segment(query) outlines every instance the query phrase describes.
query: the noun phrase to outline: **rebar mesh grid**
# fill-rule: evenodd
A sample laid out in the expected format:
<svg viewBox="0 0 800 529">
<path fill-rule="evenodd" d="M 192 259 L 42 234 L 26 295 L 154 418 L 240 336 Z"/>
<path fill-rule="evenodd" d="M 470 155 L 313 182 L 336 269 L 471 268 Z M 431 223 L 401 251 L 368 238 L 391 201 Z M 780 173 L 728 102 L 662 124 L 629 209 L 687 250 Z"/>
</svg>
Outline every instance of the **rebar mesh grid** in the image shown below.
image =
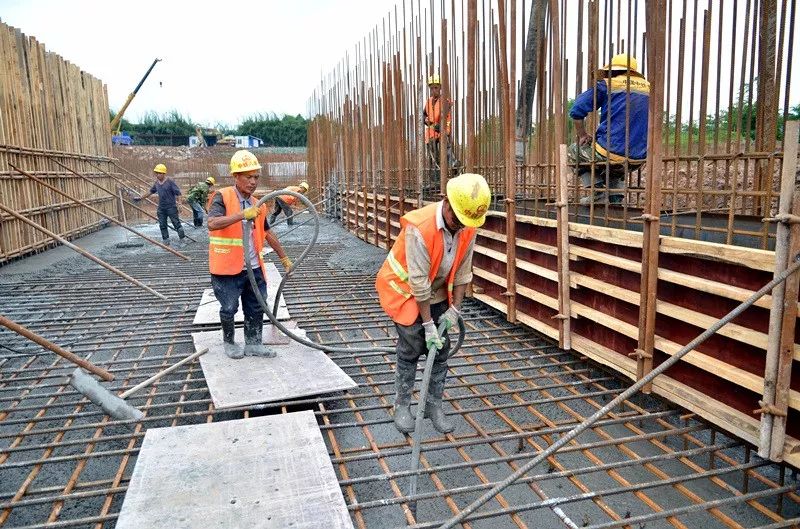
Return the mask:
<svg viewBox="0 0 800 529">
<path fill-rule="evenodd" d="M 407 497 L 411 439 L 396 432 L 391 420 L 394 356 L 380 353 L 330 355 L 360 386 L 349 392 L 264 405 L 256 409 L 215 410 L 198 362 L 181 368 L 131 399 L 147 416 L 140 424 L 110 420 L 66 384 L 71 365 L 5 332 L 0 338 L 0 443 L 0 527 L 113 527 L 146 429 L 242 418 L 257 414 L 314 409 L 356 528 L 435 527 L 623 390 L 627 382 L 576 354 L 562 351 L 530 330 L 506 322 L 501 314 L 470 300 L 464 312 L 468 333 L 464 349 L 450 361 L 445 410 L 456 419 L 457 429 L 446 437 L 425 426 L 419 493 Z M 467 527 L 688 527 L 792 527 L 800 522 L 800 500 L 793 470 L 755 458 L 748 446 L 659 399 L 640 395 L 607 417 L 471 518 Z M 191 321 L 208 276 L 203 246 L 189 248 L 193 261 L 185 264 L 158 250 L 109 250 L 103 257 L 170 297 L 165 305 L 103 271 L 68 273 L 65 268 L 35 279 L 1 280 L 0 312 L 112 371 L 118 378 L 107 387 L 115 391 L 127 388 L 191 353 Z M 332 258 L 359 248 L 333 239 L 321 244 L 288 284 L 286 298 L 292 315 L 314 340 L 362 345 L 392 345 L 396 333 L 375 299 L 372 270 L 341 268 Z M 353 237 L 331 226 L 342 240 Z M 417 502 L 417 517 L 409 508 L 409 501 Z M 300 248 L 287 246 L 294 256 Z"/>
</svg>

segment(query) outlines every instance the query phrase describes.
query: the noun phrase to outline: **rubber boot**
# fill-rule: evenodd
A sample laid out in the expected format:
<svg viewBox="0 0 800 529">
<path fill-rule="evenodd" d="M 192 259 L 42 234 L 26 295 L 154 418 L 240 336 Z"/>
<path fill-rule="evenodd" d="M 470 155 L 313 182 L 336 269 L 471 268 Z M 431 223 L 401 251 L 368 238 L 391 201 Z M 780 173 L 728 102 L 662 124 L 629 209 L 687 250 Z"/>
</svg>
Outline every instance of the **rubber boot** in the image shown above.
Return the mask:
<svg viewBox="0 0 800 529">
<path fill-rule="evenodd" d="M 245 317 L 244 324 L 245 344 L 244 351 L 244 355 L 249 356 L 259 356 L 269 358 L 275 358 L 277 354 L 274 349 L 263 344 L 263 317 L 257 318 Z"/>
<path fill-rule="evenodd" d="M 442 408 L 442 401 L 426 402 L 426 404 L 424 417 L 431 419 L 432 424 L 437 431 L 444 434 L 452 432 L 455 428 L 454 422 L 448 420 Z"/>
<path fill-rule="evenodd" d="M 398 362 L 395 374 L 395 392 L 394 423 L 397 429 L 402 433 L 409 433 L 414 431 L 415 419 L 410 410 L 410 404 L 416 372 L 416 366 L 410 366 L 404 362 Z"/>
<path fill-rule="evenodd" d="M 268 219 L 268 224 L 271 226 L 276 222 L 277 218 L 277 214 L 274 214 L 274 213 L 270 215 Z"/>
<path fill-rule="evenodd" d="M 233 318 L 229 320 L 221 319 L 222 330 L 223 334 L 223 345 L 225 354 L 232 359 L 243 359 L 244 353 L 241 346 L 235 344 L 234 340 L 235 332 L 235 326 Z"/>
</svg>

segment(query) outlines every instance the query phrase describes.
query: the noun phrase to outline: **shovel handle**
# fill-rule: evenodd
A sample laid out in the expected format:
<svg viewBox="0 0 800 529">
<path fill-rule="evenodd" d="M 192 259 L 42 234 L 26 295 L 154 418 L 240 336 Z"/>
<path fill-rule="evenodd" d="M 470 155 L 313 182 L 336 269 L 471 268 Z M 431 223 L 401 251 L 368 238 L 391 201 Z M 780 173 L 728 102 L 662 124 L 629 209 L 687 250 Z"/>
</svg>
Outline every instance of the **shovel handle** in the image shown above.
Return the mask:
<svg viewBox="0 0 800 529">
<path fill-rule="evenodd" d="M 209 348 L 203 348 L 162 371 L 159 372 L 142 382 L 120 394 L 119 397 L 124 399 L 143 388 L 148 386 L 164 376 L 172 372 L 181 366 L 194 360 L 200 356 L 208 352 Z"/>
<path fill-rule="evenodd" d="M 115 377 L 111 373 L 64 349 L 52 342 L 36 334 L 25 327 L 1 315 L 0 316 L 0 324 L 9 329 L 40 345 L 71 362 L 107 381 L 113 381 Z"/>
</svg>

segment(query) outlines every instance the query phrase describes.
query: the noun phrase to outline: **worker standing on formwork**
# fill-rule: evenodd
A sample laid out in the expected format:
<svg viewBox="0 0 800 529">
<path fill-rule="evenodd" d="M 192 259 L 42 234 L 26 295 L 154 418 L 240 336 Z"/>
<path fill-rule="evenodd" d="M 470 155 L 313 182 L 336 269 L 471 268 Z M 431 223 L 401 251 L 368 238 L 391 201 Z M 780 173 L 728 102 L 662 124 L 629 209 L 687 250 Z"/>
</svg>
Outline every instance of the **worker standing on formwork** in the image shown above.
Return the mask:
<svg viewBox="0 0 800 529">
<path fill-rule="evenodd" d="M 483 176 L 476 174 L 463 174 L 448 181 L 445 199 L 408 213 L 400 219 L 401 231 L 377 276 L 376 286 L 382 307 L 395 324 L 397 331 L 394 422 L 399 431 L 406 433 L 414 431 L 415 422 L 410 410 L 410 401 L 419 357 L 435 345 L 438 351 L 433 365 L 424 416 L 429 417 L 438 432 L 447 433 L 454 429 L 453 423 L 447 420 L 441 405 L 447 372 L 450 343 L 447 332 L 440 338 L 436 325 L 444 323 L 447 330 L 457 326 L 462 302 L 468 285 L 472 279 L 472 259 L 477 227 L 482 226 L 491 200 L 491 192 Z"/>
<path fill-rule="evenodd" d="M 598 71 L 596 85 L 578 96 L 569 114 L 574 121 L 577 142 L 569 146 L 568 155 L 570 163 L 577 164 L 577 172 L 584 187 L 604 188 L 611 193 L 607 200 L 611 203 L 620 203 L 624 200 L 625 178 L 628 173 L 637 169 L 644 163 L 647 155 L 647 137 L 650 84 L 638 70 L 638 61 L 624 53 L 613 57 L 611 62 Z M 599 108 L 601 113 L 594 138 L 587 133 L 584 122 L 585 116 Z M 582 198 L 580 202 L 585 205 L 602 200 L 606 191 L 595 191 L 594 195 Z M 610 174 L 606 175 L 607 163 Z"/>
<path fill-rule="evenodd" d="M 441 81 L 439 75 L 431 75 L 428 80 L 430 95 L 423 110 L 423 117 L 425 128 L 425 141 L 427 150 L 434 164 L 438 167 L 441 142 L 441 119 L 443 103 L 441 97 Z M 447 99 L 444 103 L 445 111 L 444 121 L 445 131 L 445 140 L 447 152 L 447 162 L 451 169 L 457 169 L 461 163 L 454 157 L 451 138 L 452 101 Z"/>
<path fill-rule="evenodd" d="M 206 206 L 211 188 L 216 185 L 216 180 L 213 176 L 209 176 L 204 182 L 200 182 L 190 189 L 187 195 L 187 202 L 193 210 L 193 222 L 195 227 L 202 227 L 203 223 L 203 219 L 206 212 Z"/>
<path fill-rule="evenodd" d="M 222 188 L 212 196 L 208 211 L 209 247 L 209 265 L 213 290 L 220 305 L 220 316 L 225 354 L 232 359 L 239 359 L 246 355 L 271 358 L 276 356 L 275 351 L 263 345 L 262 338 L 264 313 L 256 295 L 251 286 L 246 269 L 245 258 L 249 259 L 261 296 L 266 297 L 266 272 L 261 253 L 265 241 L 275 250 L 287 272 L 292 264 L 278 240 L 271 231 L 267 219 L 267 206 L 254 207 L 257 202 L 252 195 L 257 187 L 261 166 L 255 156 L 247 150 L 239 150 L 231 157 L 230 172 L 234 179 L 234 186 Z M 234 343 L 234 317 L 238 309 L 240 297 L 244 314 L 245 349 Z M 246 250 L 243 245 L 243 222 L 255 221 Z"/>
<path fill-rule="evenodd" d="M 282 195 L 275 198 L 273 210 L 269 218 L 269 222 L 272 226 L 275 222 L 282 211 L 287 219 L 287 225 L 293 225 L 293 207 L 297 204 L 299 200 L 297 197 L 290 195 Z M 303 181 L 297 186 L 291 186 L 287 188 L 287 190 L 303 194 L 307 193 L 309 189 L 309 186 L 307 182 Z"/>
<path fill-rule="evenodd" d="M 154 194 L 158 194 L 158 199 L 157 216 L 163 241 L 165 245 L 169 245 L 169 232 L 167 222 L 168 218 L 178 234 L 181 247 L 185 234 L 179 217 L 176 198 L 181 195 L 181 191 L 175 182 L 166 176 L 167 169 L 164 164 L 159 163 L 154 167 L 153 172 L 156 180 L 146 196 L 133 199 L 136 203 L 146 199 Z"/>
</svg>

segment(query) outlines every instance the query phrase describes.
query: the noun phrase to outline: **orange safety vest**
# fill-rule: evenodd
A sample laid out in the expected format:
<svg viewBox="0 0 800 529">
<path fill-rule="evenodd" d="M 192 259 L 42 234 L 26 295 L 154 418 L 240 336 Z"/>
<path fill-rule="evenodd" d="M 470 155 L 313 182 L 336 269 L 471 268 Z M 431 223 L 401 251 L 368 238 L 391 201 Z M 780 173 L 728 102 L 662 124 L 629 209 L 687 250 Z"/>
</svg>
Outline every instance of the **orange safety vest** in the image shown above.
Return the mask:
<svg viewBox="0 0 800 529">
<path fill-rule="evenodd" d="M 236 222 L 222 229 L 209 231 L 209 265 L 210 273 L 216 275 L 238 275 L 244 268 L 246 251 L 243 244 L 243 228 L 241 222 Z M 265 242 L 264 219 L 268 213 L 266 205 L 261 205 L 260 214 L 254 223 L 253 235 L 256 253 L 266 281 L 266 275 L 265 266 L 260 254 Z M 216 191 L 222 195 L 227 216 L 243 211 L 242 210 L 235 187 L 226 187 Z M 251 197 L 251 203 L 254 203 Z"/>
<path fill-rule="evenodd" d="M 289 206 L 293 206 L 299 202 L 299 199 L 291 195 L 281 195 L 279 198 Z M 299 186 L 290 186 L 285 189 L 294 192 L 301 193 L 305 192 L 303 188 Z"/>
<path fill-rule="evenodd" d="M 438 139 L 440 136 L 440 132 L 435 132 L 434 127 L 435 125 L 440 123 L 441 111 L 441 96 L 435 103 L 432 97 L 429 97 L 426 103 L 425 108 L 426 119 L 425 138 L 426 144 L 432 139 Z M 451 132 L 451 113 L 449 110 L 445 118 L 445 129 L 448 136 Z M 448 103 L 452 106 L 452 101 Z"/>
<path fill-rule="evenodd" d="M 434 203 L 419 209 L 409 212 L 400 219 L 401 230 L 377 276 L 375 285 L 378 293 L 381 306 L 389 317 L 400 325 L 412 325 L 419 315 L 419 309 L 408 284 L 408 277 L 405 239 L 406 227 L 410 224 L 416 226 L 422 234 L 431 262 L 428 280 L 433 281 L 441 263 L 444 252 L 444 242 L 436 221 L 438 203 Z M 459 235 L 457 251 L 454 262 L 447 279 L 448 299 L 451 304 L 455 275 L 467 252 L 469 244 L 476 232 L 475 228 L 462 228 Z"/>
</svg>

